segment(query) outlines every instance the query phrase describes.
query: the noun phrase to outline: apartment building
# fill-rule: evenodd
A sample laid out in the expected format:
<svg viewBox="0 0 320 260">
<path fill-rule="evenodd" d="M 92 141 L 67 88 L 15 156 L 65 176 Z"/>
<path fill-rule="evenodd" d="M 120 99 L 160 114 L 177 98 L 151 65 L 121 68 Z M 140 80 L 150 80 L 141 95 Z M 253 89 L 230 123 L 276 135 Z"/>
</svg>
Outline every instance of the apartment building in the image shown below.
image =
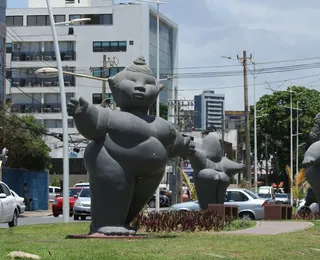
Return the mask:
<svg viewBox="0 0 320 260">
<path fill-rule="evenodd" d="M 224 107 L 225 98 L 224 94 L 217 94 L 212 91 L 204 91 L 199 95 L 194 96 L 194 120 L 195 128 L 201 130 L 215 130 L 222 129 L 224 118 L 224 111 L 225 111 Z"/>
<path fill-rule="evenodd" d="M 6 99 L 6 90 L 5 71 L 6 73 L 5 64 L 5 53 L 6 39 L 5 41 L 6 35 L 6 0 L 0 0 L 0 67 L 1 71 L 0 80 L 0 102 L 4 102 Z"/>
<path fill-rule="evenodd" d="M 82 18 L 91 18 L 91 20 L 68 26 L 56 26 L 58 37 L 63 70 L 66 71 L 102 77 L 103 54 L 107 56 L 107 66 L 106 77 L 112 76 L 122 70 L 138 56 L 143 56 L 156 76 L 156 31 L 156 11 L 149 5 L 140 3 L 128 4 L 114 4 L 112 0 L 57 0 L 52 2 L 54 17 L 56 23 Z M 49 18 L 45 0 L 28 0 L 28 8 L 14 9 L 7 9 L 7 40 L 6 49 L 7 83 L 9 87 L 12 101 L 12 111 L 21 115 L 32 113 L 40 124 L 44 124 L 50 132 L 62 133 L 62 125 L 61 106 L 58 77 L 47 79 L 40 79 L 35 77 L 34 73 L 37 69 L 45 67 L 57 67 Z M 177 68 L 177 25 L 161 13 L 160 18 L 160 78 L 164 78 L 175 73 L 173 68 Z M 102 82 L 64 74 L 64 79 L 67 100 L 72 97 L 83 97 L 91 103 L 98 106 L 102 101 Z M 70 157 L 75 158 L 81 158 L 87 141 L 73 141 L 83 138 L 77 134 L 72 118 L 68 119 L 69 133 L 74 138 L 70 140 Z M 62 142 L 52 137 L 47 137 L 46 142 L 52 150 L 50 155 L 60 164 L 62 160 Z M 166 90 L 161 93 L 160 100 L 166 103 L 167 99 L 171 99 L 172 87 L 177 84 L 176 79 L 161 81 Z M 112 104 L 112 95 L 107 84 L 107 94 L 105 98 L 110 98 Z"/>
</svg>

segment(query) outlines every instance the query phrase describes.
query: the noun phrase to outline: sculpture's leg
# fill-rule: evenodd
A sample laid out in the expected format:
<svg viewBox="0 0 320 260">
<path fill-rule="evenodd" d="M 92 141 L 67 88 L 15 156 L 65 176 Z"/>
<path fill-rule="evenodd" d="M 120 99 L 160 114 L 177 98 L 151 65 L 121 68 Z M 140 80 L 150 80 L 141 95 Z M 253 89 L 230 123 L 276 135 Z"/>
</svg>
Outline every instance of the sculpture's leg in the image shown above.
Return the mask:
<svg viewBox="0 0 320 260">
<path fill-rule="evenodd" d="M 200 206 L 203 210 L 208 208 L 208 204 L 217 204 L 217 186 L 219 182 L 219 174 L 217 171 L 210 169 L 204 169 L 199 172 L 194 174 L 194 180 L 198 198 Z"/>
<path fill-rule="evenodd" d="M 89 173 L 89 178 L 91 194 L 91 217 L 92 221 L 90 229 L 90 233 L 103 233 L 107 235 L 131 235 L 136 233 L 125 228 L 124 227 L 125 221 L 130 204 L 134 188 L 134 177 L 132 173 L 123 169 L 108 153 L 102 143 L 91 143 L 87 146 L 85 154 L 85 162 L 86 168 Z"/>
<path fill-rule="evenodd" d="M 160 183 L 163 177 L 164 173 L 164 171 L 162 171 L 156 175 L 143 179 L 136 179 L 136 181 L 134 193 L 128 214 L 126 218 L 126 226 L 129 226 L 132 221 L 139 213 L 152 197 Z"/>
<path fill-rule="evenodd" d="M 306 177 L 308 181 L 312 188 L 312 190 L 315 195 L 320 210 L 320 172 L 319 168 L 320 169 L 319 165 L 315 165 L 317 166 L 312 166 L 307 169 Z"/>
<path fill-rule="evenodd" d="M 228 175 L 223 172 L 220 172 L 219 175 L 219 182 L 217 186 L 217 203 L 220 204 L 224 204 L 227 187 L 228 187 L 230 183 L 230 179 Z"/>
</svg>

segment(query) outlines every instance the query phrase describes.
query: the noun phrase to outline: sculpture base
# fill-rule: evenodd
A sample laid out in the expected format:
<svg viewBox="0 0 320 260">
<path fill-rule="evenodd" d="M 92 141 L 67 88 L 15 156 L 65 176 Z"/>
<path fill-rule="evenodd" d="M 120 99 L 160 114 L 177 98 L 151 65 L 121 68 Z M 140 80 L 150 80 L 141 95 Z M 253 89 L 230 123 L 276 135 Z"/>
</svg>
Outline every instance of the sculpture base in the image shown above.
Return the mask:
<svg viewBox="0 0 320 260">
<path fill-rule="evenodd" d="M 90 235 L 83 234 L 79 234 L 67 235 L 66 238 L 71 239 L 139 239 L 146 238 L 146 236 L 141 235 L 123 236 L 109 236 L 99 233 L 94 233 Z"/>
<path fill-rule="evenodd" d="M 215 212 L 220 216 L 226 217 L 228 216 L 233 218 L 237 218 L 238 216 L 238 206 L 234 206 L 222 204 L 208 204 L 208 209 Z"/>
</svg>

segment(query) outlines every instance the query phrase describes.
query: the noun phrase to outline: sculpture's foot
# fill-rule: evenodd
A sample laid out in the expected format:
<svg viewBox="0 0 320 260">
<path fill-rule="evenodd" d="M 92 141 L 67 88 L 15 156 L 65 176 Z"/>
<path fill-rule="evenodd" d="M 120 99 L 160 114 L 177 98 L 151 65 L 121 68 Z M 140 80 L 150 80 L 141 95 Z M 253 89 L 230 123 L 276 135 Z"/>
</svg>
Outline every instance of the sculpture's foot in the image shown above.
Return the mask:
<svg viewBox="0 0 320 260">
<path fill-rule="evenodd" d="M 103 234 L 107 236 L 132 236 L 136 234 L 136 230 L 127 228 L 125 227 L 105 226 L 107 227 L 103 227 L 99 229 L 98 229 L 97 233 L 99 233 Z"/>
<path fill-rule="evenodd" d="M 133 227 L 129 225 L 126 225 L 125 228 L 132 231 L 137 232 L 138 231 L 137 228 Z"/>
</svg>

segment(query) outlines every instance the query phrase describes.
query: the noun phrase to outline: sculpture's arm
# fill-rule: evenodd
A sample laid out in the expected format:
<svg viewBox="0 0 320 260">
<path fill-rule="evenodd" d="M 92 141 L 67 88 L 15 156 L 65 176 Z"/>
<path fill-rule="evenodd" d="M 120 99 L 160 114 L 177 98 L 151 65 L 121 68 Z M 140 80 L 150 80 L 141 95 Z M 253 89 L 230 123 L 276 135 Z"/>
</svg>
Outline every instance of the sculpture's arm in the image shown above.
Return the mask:
<svg viewBox="0 0 320 260">
<path fill-rule="evenodd" d="M 189 159 L 193 169 L 196 171 L 200 171 L 206 168 L 207 168 L 209 161 L 206 157 L 204 153 L 200 150 L 196 148 L 194 148 L 193 155 L 189 155 L 188 158 Z"/>
<path fill-rule="evenodd" d="M 190 138 L 186 138 L 181 135 L 177 130 L 173 129 L 174 133 L 173 135 L 175 136 L 174 142 L 172 146 L 169 150 L 169 158 L 173 158 L 178 156 L 185 157 L 186 157 L 187 152 L 186 149 L 190 142 Z"/>
<path fill-rule="evenodd" d="M 109 109 L 100 107 L 98 108 L 91 104 L 90 104 L 81 98 L 80 97 L 79 102 L 74 99 L 70 100 L 68 107 L 68 115 L 73 116 L 76 127 L 81 135 L 90 140 L 98 140 L 104 138 L 107 132 L 110 115 L 112 111 Z"/>
</svg>

